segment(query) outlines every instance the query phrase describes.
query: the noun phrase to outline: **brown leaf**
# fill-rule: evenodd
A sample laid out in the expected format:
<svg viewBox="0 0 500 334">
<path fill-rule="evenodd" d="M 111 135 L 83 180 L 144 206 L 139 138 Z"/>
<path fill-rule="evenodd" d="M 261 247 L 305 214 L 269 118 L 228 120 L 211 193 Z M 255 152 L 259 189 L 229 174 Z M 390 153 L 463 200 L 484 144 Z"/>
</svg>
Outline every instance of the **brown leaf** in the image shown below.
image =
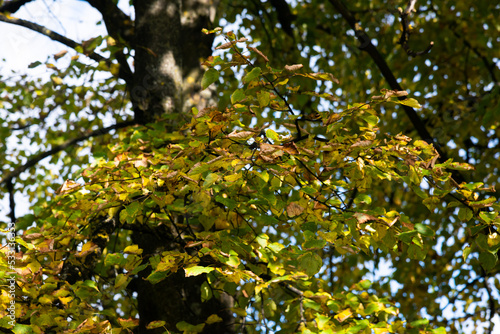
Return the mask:
<svg viewBox="0 0 500 334">
<path fill-rule="evenodd" d="M 401 222 L 403 226 L 404 227 L 409 229 L 410 230 L 414 230 L 414 225 L 411 223 L 406 223 L 403 221 L 401 221 Z"/>
<path fill-rule="evenodd" d="M 252 47 L 249 47 L 247 48 L 253 51 L 263 58 L 266 61 L 264 62 L 269 62 L 269 60 L 261 51 L 256 48 Z"/>
<path fill-rule="evenodd" d="M 69 51 L 65 50 L 62 50 L 64 51 L 61 51 L 57 53 L 54 55 L 54 59 L 57 60 L 61 58 Z"/>
<path fill-rule="evenodd" d="M 65 181 L 61 187 L 57 190 L 57 194 L 63 194 L 68 193 L 82 186 L 82 185 L 74 181 L 67 179 L 69 180 L 65 180 Z"/>
<path fill-rule="evenodd" d="M 298 70 L 302 68 L 304 66 L 301 64 L 296 64 L 292 65 L 285 65 L 285 70 L 292 72 Z"/>
<path fill-rule="evenodd" d="M 236 41 L 230 41 L 232 42 L 228 42 L 221 45 L 215 48 L 217 50 L 223 49 L 227 49 L 232 47 L 232 45 L 236 44 Z"/>
<path fill-rule="evenodd" d="M 43 236 L 41 233 L 31 233 L 33 234 L 23 235 L 22 238 L 24 240 L 32 240 L 37 239 Z"/>
<path fill-rule="evenodd" d="M 350 146 L 351 148 L 360 147 L 365 147 L 369 146 L 374 142 L 370 140 L 361 140 L 356 142 Z"/>
<path fill-rule="evenodd" d="M 295 143 L 293 142 L 288 142 L 290 143 L 285 143 L 282 148 L 283 150 L 289 154 L 294 155 L 299 154 L 299 151 Z"/>
<path fill-rule="evenodd" d="M 228 138 L 237 139 L 246 140 L 253 136 L 255 133 L 251 131 L 243 131 L 237 132 L 236 130 L 227 135 Z"/>
<path fill-rule="evenodd" d="M 333 123 L 339 120 L 339 119 L 343 117 L 338 113 L 331 113 L 326 121 L 324 121 L 324 124 L 325 126 Z"/>
<path fill-rule="evenodd" d="M 286 208 L 288 216 L 291 217 L 297 216 L 301 214 L 304 210 L 304 208 L 295 202 L 291 202 Z"/>
<path fill-rule="evenodd" d="M 378 219 L 377 217 L 363 213 L 355 213 L 354 216 L 358 221 L 361 225 L 362 224 L 368 221 L 377 221 Z"/>
</svg>

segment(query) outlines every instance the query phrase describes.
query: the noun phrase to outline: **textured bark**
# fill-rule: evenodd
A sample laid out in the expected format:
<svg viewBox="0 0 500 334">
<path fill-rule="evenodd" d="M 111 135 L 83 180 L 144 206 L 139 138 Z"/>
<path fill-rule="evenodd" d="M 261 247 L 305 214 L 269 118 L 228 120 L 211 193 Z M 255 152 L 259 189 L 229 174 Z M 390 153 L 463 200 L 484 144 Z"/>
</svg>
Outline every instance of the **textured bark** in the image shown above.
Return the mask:
<svg viewBox="0 0 500 334">
<path fill-rule="evenodd" d="M 135 70 L 134 83 L 130 90 L 136 119 L 140 123 L 152 122 L 158 115 L 181 113 L 200 103 L 209 96 L 199 98 L 199 84 L 193 84 L 199 81 L 200 73 L 200 59 L 210 56 L 213 37 L 202 34 L 200 29 L 209 27 L 215 15 L 215 2 L 207 0 L 136 0 L 134 4 L 136 13 L 135 32 Z"/>
<path fill-rule="evenodd" d="M 134 109 L 136 121 L 143 124 L 154 121 L 158 117 L 170 115 L 172 128 L 175 128 L 178 118 L 193 106 L 202 108 L 209 102 L 210 93 L 202 92 L 199 83 L 203 72 L 200 65 L 200 59 L 210 56 L 213 37 L 202 34 L 201 28 L 210 28 L 215 12 L 215 2 L 207 0 L 136 0 L 134 3 L 136 16 L 134 41 L 135 59 L 135 72 L 130 94 Z M 212 314 L 218 314 L 225 321 L 205 327 L 203 333 L 231 333 L 232 316 L 229 310 L 230 302 L 224 300 L 224 295 L 219 299 L 214 298 L 202 304 L 200 297 L 201 284 L 206 280 L 205 276 L 186 278 L 182 269 L 154 286 L 144 279 L 151 273 L 149 269 L 141 273 L 140 277 L 133 282 L 132 287 L 137 293 L 140 325 L 136 333 L 163 333 L 165 329 L 146 330 L 147 323 L 156 320 L 165 320 L 168 331 L 177 332 L 176 324 L 182 320 L 195 325 L 202 323 Z M 184 251 L 181 239 L 172 237 L 176 233 L 159 226 L 154 230 L 147 233 L 135 232 L 132 238 L 144 251 L 143 256 L 147 259 L 166 250 Z M 182 217 L 175 217 L 182 222 Z"/>
<path fill-rule="evenodd" d="M 136 333 L 158 334 L 166 332 L 163 328 L 152 330 L 146 330 L 147 324 L 158 319 L 166 322 L 165 327 L 173 333 L 177 333 L 176 323 L 183 321 L 195 325 L 205 322 L 210 315 L 215 314 L 221 317 L 224 321 L 205 326 L 202 333 L 215 333 L 220 334 L 233 333 L 232 324 L 234 320 L 230 311 L 232 304 L 229 296 L 223 294 L 219 299 L 213 298 L 205 302 L 201 302 L 201 286 L 206 279 L 205 275 L 193 277 L 185 277 L 182 269 L 171 275 L 166 279 L 154 285 L 145 279 L 151 272 L 149 268 L 141 273 L 140 277 L 133 282 L 133 287 L 137 293 L 140 323 Z M 157 229 L 154 233 L 135 233 L 132 240 L 144 250 L 143 255 L 150 256 L 164 250 L 180 250 L 180 246 L 172 241 L 170 237 L 161 233 L 161 229 Z"/>
</svg>

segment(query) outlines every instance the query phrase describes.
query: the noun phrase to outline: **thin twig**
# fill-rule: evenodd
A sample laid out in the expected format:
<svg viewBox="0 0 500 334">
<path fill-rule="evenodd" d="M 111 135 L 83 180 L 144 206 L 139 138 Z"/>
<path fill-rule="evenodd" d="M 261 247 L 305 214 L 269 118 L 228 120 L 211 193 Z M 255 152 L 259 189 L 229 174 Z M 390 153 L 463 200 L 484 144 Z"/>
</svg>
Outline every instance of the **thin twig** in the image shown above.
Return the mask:
<svg viewBox="0 0 500 334">
<path fill-rule="evenodd" d="M 2 14 L 0 14 L 0 21 L 24 27 L 37 32 L 63 44 L 74 49 L 78 47 L 82 47 L 82 45 L 72 40 L 49 29 L 36 23 Z M 90 52 L 86 55 L 90 58 L 98 62 L 103 61 L 108 62 L 109 64 L 110 60 L 94 52 Z"/>
<path fill-rule="evenodd" d="M 126 127 L 135 124 L 135 121 L 130 120 L 130 121 L 121 122 L 105 128 L 101 128 L 87 133 L 82 136 L 76 138 L 70 139 L 59 145 L 54 146 L 53 148 L 45 152 L 39 154 L 32 157 L 24 164 L 16 168 L 10 172 L 5 172 L 3 177 L 0 180 L 0 185 L 1 185 L 18 176 L 25 171 L 34 166 L 39 162 L 44 159 L 55 154 L 60 152 L 77 143 L 92 137 L 108 134 L 110 131 Z"/>
<path fill-rule="evenodd" d="M 361 43 L 360 48 L 369 54 L 377 66 L 391 88 L 391 89 L 399 91 L 403 90 L 384 58 L 375 46 L 371 42 L 370 38 L 357 22 L 357 20 L 341 0 L 329 0 L 333 7 L 341 14 L 344 19 L 355 32 L 356 36 Z M 438 160 L 442 163 L 448 160 L 448 156 L 441 148 L 442 146 L 431 136 L 424 123 L 415 110 L 411 107 L 404 105 L 401 106 L 410 120 L 421 139 L 434 145 L 440 156 Z M 459 183 L 465 182 L 465 179 L 462 174 L 457 171 L 452 171 L 453 178 Z M 400 96 L 399 100 L 405 100 L 406 96 Z"/>
<path fill-rule="evenodd" d="M 410 49 L 408 45 L 410 34 L 410 30 L 411 30 L 409 21 L 409 17 L 413 11 L 415 11 L 416 0 L 410 0 L 405 10 L 403 12 L 400 8 L 400 15 L 402 27 L 402 31 L 400 39 L 398 43 L 402 45 L 403 48 L 409 56 L 415 57 L 421 55 L 428 53 L 434 45 L 433 41 L 430 42 L 427 48 L 423 51 L 416 52 Z"/>
</svg>

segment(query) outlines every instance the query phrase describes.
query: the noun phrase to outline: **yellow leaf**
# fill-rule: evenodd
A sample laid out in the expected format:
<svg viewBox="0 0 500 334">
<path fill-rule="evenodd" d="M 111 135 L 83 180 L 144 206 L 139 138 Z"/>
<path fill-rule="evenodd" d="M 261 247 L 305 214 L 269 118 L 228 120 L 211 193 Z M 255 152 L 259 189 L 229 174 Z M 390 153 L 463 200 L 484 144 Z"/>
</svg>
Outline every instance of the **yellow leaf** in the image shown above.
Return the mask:
<svg viewBox="0 0 500 334">
<path fill-rule="evenodd" d="M 62 85 L 63 84 L 63 80 L 59 77 L 55 76 L 52 76 L 51 79 L 52 80 L 54 84 L 58 85 Z"/>
<path fill-rule="evenodd" d="M 349 309 L 347 309 L 343 311 L 335 316 L 334 318 L 340 322 L 342 322 L 349 318 L 353 314 L 351 310 Z"/>
<path fill-rule="evenodd" d="M 142 254 L 143 250 L 136 245 L 130 245 L 132 246 L 128 246 L 124 249 L 124 253 L 129 254 Z"/>
</svg>

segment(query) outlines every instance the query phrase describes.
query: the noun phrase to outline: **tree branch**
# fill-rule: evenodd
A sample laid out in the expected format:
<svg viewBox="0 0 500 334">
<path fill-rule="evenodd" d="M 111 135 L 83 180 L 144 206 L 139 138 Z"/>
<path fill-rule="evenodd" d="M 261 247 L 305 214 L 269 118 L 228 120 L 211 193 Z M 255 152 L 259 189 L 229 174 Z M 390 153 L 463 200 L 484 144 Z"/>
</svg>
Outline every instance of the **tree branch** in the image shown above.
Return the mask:
<svg viewBox="0 0 500 334">
<path fill-rule="evenodd" d="M 11 222 L 14 226 L 16 221 L 15 210 L 14 190 L 12 179 L 10 179 L 6 182 L 6 186 L 9 194 L 9 204 L 10 210 L 9 217 L 11 221 Z"/>
<path fill-rule="evenodd" d="M 33 1 L 31 0 L 15 0 L 13 1 L 9 1 L 0 6 L 0 13 L 4 13 L 6 12 L 10 13 L 14 13 L 18 11 L 21 7 L 27 3 Z"/>
<path fill-rule="evenodd" d="M 359 48 L 367 52 L 371 57 L 388 83 L 391 89 L 400 91 L 403 90 L 383 57 L 378 50 L 372 43 L 368 35 L 366 34 L 350 11 L 344 5 L 341 0 L 329 0 L 333 7 L 341 14 L 344 19 L 355 32 L 355 34 L 361 44 Z M 440 156 L 439 159 L 440 162 L 445 162 L 448 158 L 445 152 L 441 149 L 441 145 L 438 144 L 430 134 L 425 125 L 413 108 L 402 104 L 403 109 L 413 125 L 421 139 L 429 143 L 433 144 Z M 464 177 L 456 171 L 453 171 L 453 175 L 457 182 L 460 183 L 465 181 Z M 405 100 L 407 96 L 400 96 L 399 100 Z"/>
<path fill-rule="evenodd" d="M 416 0 L 410 0 L 405 10 L 399 9 L 400 17 L 401 19 L 402 31 L 400 39 L 398 43 L 400 44 L 409 56 L 414 57 L 422 55 L 428 53 L 434 45 L 433 41 L 430 42 L 427 48 L 423 51 L 416 52 L 410 49 L 408 45 L 410 34 L 411 27 L 410 26 L 409 17 L 414 9 L 415 4 L 416 6 Z"/>
<path fill-rule="evenodd" d="M 120 66 L 120 77 L 124 79 L 130 87 L 132 85 L 133 74 L 127 61 L 127 59 L 123 51 L 124 43 L 132 46 L 134 32 L 133 21 L 122 11 L 119 8 L 113 1 L 105 0 L 87 0 L 87 2 L 101 13 L 104 22 L 109 35 L 115 39 L 121 48 L 114 55 Z"/>
<path fill-rule="evenodd" d="M 89 58 L 98 62 L 104 61 L 109 65 L 111 64 L 111 60 L 104 57 L 94 52 L 85 52 L 85 48 L 81 44 L 74 41 L 47 28 L 36 23 L 2 14 L 0 12 L 0 22 L 4 22 L 24 27 L 37 32 L 48 37 L 53 40 L 61 43 L 71 48 L 75 49 L 78 47 L 82 47 L 84 50 L 84 54 L 89 57 Z M 132 75 L 128 76 L 120 70 L 120 77 L 128 83 L 132 79 Z"/>
<path fill-rule="evenodd" d="M 128 43 L 133 43 L 133 23 L 129 16 L 128 16 L 122 11 L 119 8 L 113 1 L 105 0 L 86 0 L 89 4 L 100 12 L 102 16 L 108 32 L 110 36 L 118 40 L 122 39 Z"/>
<path fill-rule="evenodd" d="M 48 37 L 53 40 L 61 43 L 65 45 L 74 49 L 82 45 L 45 27 L 35 23 L 26 20 L 0 14 L 0 21 L 17 25 L 24 27 L 37 32 Z M 98 62 L 102 61 L 109 62 L 108 59 L 94 52 L 85 55 Z"/>
<path fill-rule="evenodd" d="M 82 136 L 68 140 L 61 144 L 55 146 L 49 150 L 45 152 L 39 154 L 32 157 L 24 164 L 16 168 L 12 171 L 7 173 L 3 173 L 4 175 L 0 181 L 0 185 L 4 184 L 8 184 L 14 178 L 19 176 L 23 172 L 36 165 L 37 163 L 46 158 L 60 152 L 73 145 L 77 143 L 92 137 L 103 135 L 108 133 L 112 130 L 123 128 L 136 123 L 135 121 L 131 120 L 129 121 L 121 122 L 105 128 L 102 128 L 89 132 Z"/>
</svg>

